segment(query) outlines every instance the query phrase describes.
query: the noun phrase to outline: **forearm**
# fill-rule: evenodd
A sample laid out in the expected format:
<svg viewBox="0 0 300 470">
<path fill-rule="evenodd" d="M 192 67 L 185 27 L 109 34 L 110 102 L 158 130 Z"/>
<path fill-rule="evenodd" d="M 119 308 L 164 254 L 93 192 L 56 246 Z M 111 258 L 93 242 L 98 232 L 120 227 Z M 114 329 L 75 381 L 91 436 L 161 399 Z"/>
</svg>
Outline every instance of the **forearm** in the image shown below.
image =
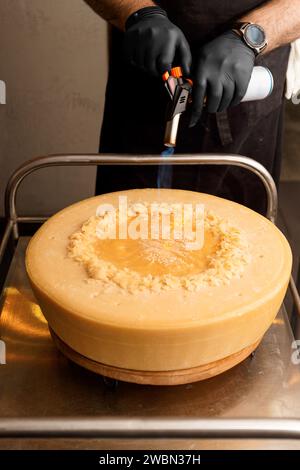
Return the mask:
<svg viewBox="0 0 300 470">
<path fill-rule="evenodd" d="M 136 11 L 142 8 L 150 6 L 155 6 L 155 2 L 150 0 L 88 0 L 88 2 L 102 17 L 104 19 L 113 25 L 123 30 L 125 26 L 125 22 L 130 15 Z"/>
<path fill-rule="evenodd" d="M 271 0 L 260 7 L 248 13 L 240 19 L 244 22 L 248 21 L 258 24 L 263 27 L 266 32 L 268 43 L 266 53 L 282 45 L 290 43 L 296 39 L 300 38 L 300 0 Z"/>
</svg>

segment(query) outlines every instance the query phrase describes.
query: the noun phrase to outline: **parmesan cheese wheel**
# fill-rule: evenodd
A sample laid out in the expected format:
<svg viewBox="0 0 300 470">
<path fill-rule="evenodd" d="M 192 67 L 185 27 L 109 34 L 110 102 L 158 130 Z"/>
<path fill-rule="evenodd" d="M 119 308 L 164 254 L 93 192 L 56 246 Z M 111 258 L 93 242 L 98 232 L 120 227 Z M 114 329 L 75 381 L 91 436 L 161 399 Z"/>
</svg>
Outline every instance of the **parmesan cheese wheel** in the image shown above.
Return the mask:
<svg viewBox="0 0 300 470">
<path fill-rule="evenodd" d="M 292 257 L 289 245 L 282 233 L 267 219 L 241 205 L 213 196 L 189 191 L 145 189 L 112 193 L 88 199 L 68 207 L 49 219 L 38 231 L 29 243 L 26 255 L 26 267 L 35 295 L 50 326 L 59 338 L 82 356 L 109 366 L 140 371 L 171 371 L 193 368 L 221 360 L 246 348 L 260 340 L 275 318 L 285 295 L 291 271 Z M 99 215 L 99 206 L 108 205 L 119 208 L 120 196 L 127 198 L 129 221 L 135 220 L 136 215 L 146 218 L 151 204 L 158 203 L 170 211 L 178 204 L 203 206 L 204 246 L 195 250 L 187 249 L 187 240 L 145 239 L 105 239 L 97 233 L 113 225 L 113 218 L 105 211 Z"/>
</svg>

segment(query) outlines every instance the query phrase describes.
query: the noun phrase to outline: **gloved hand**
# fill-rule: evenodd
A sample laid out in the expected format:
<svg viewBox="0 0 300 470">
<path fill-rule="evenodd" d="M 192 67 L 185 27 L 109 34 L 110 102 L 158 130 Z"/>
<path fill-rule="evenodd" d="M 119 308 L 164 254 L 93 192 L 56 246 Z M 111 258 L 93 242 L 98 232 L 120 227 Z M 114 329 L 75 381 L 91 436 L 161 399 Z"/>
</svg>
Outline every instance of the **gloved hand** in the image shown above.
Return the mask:
<svg viewBox="0 0 300 470">
<path fill-rule="evenodd" d="M 190 127 L 195 126 L 201 115 L 205 96 L 208 112 L 213 113 L 219 112 L 224 110 L 231 106 L 238 105 L 246 93 L 254 65 L 255 55 L 252 49 L 246 45 L 244 41 L 237 34 L 232 31 L 228 31 L 202 47 L 194 59 L 194 72 L 192 77 L 194 82 L 192 115 L 190 123 Z"/>
<path fill-rule="evenodd" d="M 125 59 L 133 65 L 138 67 L 154 75 L 162 75 L 165 71 L 169 71 L 173 65 L 182 67 L 185 75 L 189 75 L 192 58 L 189 45 L 182 31 L 169 20 L 165 11 L 159 7 L 146 7 L 138 11 L 129 17 L 126 23 L 125 42 Z"/>
</svg>

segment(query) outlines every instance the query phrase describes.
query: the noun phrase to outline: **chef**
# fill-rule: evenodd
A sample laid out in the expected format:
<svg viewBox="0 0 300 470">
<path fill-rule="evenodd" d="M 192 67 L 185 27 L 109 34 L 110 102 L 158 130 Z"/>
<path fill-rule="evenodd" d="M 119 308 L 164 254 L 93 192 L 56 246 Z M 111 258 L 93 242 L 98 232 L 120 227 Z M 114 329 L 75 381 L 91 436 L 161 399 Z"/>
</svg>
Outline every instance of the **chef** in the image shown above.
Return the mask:
<svg viewBox="0 0 300 470">
<path fill-rule="evenodd" d="M 165 113 L 168 97 L 161 78 L 162 74 L 173 66 L 182 66 L 185 76 L 193 78 L 193 103 L 181 119 L 176 153 L 210 153 L 239 154 L 254 158 L 267 168 L 278 184 L 282 151 L 283 101 L 286 74 L 291 42 L 300 36 L 300 0 L 270 0 L 161 0 L 156 2 L 145 0 L 87 0 L 113 27 L 111 41 L 111 56 L 104 117 L 101 135 L 100 152 L 109 153 L 160 154 L 163 148 Z M 262 185 L 255 176 L 239 168 L 175 166 L 173 170 L 172 187 L 206 192 L 234 200 L 262 213 L 266 211 L 266 201 Z M 97 182 L 97 194 L 101 193 L 133 188 L 156 187 L 158 168 L 141 166 L 115 167 L 99 168 Z M 263 101 L 240 103 L 247 89 L 254 65 L 263 65 L 270 69 L 274 77 L 275 86 L 272 95 Z M 206 107 L 202 106 L 206 96 Z"/>
</svg>

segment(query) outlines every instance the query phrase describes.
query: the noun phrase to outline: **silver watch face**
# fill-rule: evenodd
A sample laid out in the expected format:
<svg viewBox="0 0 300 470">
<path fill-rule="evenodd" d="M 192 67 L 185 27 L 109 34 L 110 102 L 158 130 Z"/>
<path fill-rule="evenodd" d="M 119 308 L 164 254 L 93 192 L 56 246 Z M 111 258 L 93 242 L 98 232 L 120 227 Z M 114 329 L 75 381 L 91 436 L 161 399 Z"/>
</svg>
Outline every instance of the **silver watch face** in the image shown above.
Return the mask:
<svg viewBox="0 0 300 470">
<path fill-rule="evenodd" d="M 244 36 L 247 42 L 251 47 L 255 48 L 259 48 L 264 46 L 266 42 L 266 36 L 264 30 L 259 26 L 254 24 L 250 24 L 250 26 L 249 24 L 245 30 L 244 35 Z"/>
</svg>

